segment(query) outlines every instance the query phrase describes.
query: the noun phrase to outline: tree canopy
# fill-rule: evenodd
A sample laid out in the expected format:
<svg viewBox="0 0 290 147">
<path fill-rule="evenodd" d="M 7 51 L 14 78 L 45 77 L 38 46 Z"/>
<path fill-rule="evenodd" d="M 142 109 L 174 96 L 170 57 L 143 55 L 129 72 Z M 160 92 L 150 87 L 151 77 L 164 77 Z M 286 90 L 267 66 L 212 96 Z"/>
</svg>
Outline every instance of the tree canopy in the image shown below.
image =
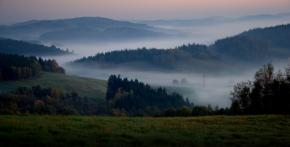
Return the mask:
<svg viewBox="0 0 290 147">
<path fill-rule="evenodd" d="M 46 46 L 38 44 L 35 44 L 27 42 L 9 39 L 6 39 L 0 38 L 0 53 L 13 54 L 23 55 L 32 56 L 43 56 L 62 55 L 73 53 L 67 50 L 63 50 L 54 46 L 55 45 L 50 46 Z"/>
<path fill-rule="evenodd" d="M 61 67 L 58 64 L 55 60 L 44 60 L 41 58 L 31 57 L 27 57 L 18 55 L 14 55 L 4 54 L 0 53 L 0 81 L 3 80 L 13 80 L 26 79 L 36 77 L 40 75 L 41 71 L 51 72 L 58 73 L 65 73 L 65 70 Z"/>
<path fill-rule="evenodd" d="M 242 82 L 237 84 L 234 88 L 232 95 L 232 103 L 231 108 L 234 114 L 290 114 L 290 71 L 290 66 L 287 67 L 284 72 L 280 71 L 276 73 L 274 72 L 274 68 L 272 64 L 267 64 L 260 69 L 256 72 L 254 81 Z"/>
<path fill-rule="evenodd" d="M 123 79 L 119 76 L 113 75 L 109 77 L 107 90 L 106 99 L 110 107 L 114 109 L 118 109 L 123 110 L 130 115 L 145 115 L 148 113 L 153 113 L 158 114 L 163 113 L 166 109 L 173 108 L 180 108 L 183 106 L 191 106 L 192 104 L 187 101 L 180 95 L 176 93 L 169 94 L 164 88 L 158 88 L 156 89 L 152 88 L 148 85 L 138 81 L 139 80 L 129 80 L 126 78 Z"/>
</svg>

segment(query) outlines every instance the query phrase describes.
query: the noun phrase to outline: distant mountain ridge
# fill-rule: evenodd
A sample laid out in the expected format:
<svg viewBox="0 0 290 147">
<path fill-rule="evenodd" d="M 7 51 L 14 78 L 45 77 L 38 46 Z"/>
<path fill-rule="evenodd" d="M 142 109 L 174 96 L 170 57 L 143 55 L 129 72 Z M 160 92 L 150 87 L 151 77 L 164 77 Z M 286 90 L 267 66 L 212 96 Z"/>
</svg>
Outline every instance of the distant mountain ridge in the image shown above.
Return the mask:
<svg viewBox="0 0 290 147">
<path fill-rule="evenodd" d="M 14 39 L 25 40 L 30 40 L 53 41 L 73 41 L 77 40 L 86 41 L 99 41 L 112 40 L 133 39 L 164 36 L 166 33 L 162 32 L 162 29 L 156 28 L 143 24 L 137 23 L 133 23 L 126 21 L 113 20 L 111 19 L 100 17 L 81 17 L 79 18 L 64 19 L 50 20 L 33 20 L 12 25 L 4 26 L 0 26 L 0 37 L 10 38 Z"/>
<path fill-rule="evenodd" d="M 249 21 L 266 20 L 285 19 L 290 19 L 290 12 L 287 13 L 270 14 L 266 14 L 252 15 L 238 17 L 234 17 L 214 16 L 202 18 L 184 19 L 169 19 L 149 20 L 139 20 L 135 22 L 137 22 L 146 24 L 154 26 L 198 26 L 211 25 L 215 25 L 223 23 L 229 23 L 238 22 Z"/>
<path fill-rule="evenodd" d="M 268 62 L 275 60 L 286 59 L 290 57 L 290 24 L 285 25 L 281 25 L 273 27 L 253 29 L 232 37 L 218 40 L 213 44 L 209 46 L 193 44 L 185 45 L 172 49 L 167 50 L 163 49 L 146 49 L 146 48 L 134 50 L 123 50 L 97 54 L 94 56 L 85 57 L 74 62 L 77 65 L 100 66 L 105 68 L 118 67 L 127 67 L 135 69 L 143 69 L 150 70 L 154 69 L 161 70 L 168 70 L 172 71 L 176 70 L 181 71 L 217 71 L 226 68 L 230 66 L 250 64 L 256 64 Z"/>
</svg>

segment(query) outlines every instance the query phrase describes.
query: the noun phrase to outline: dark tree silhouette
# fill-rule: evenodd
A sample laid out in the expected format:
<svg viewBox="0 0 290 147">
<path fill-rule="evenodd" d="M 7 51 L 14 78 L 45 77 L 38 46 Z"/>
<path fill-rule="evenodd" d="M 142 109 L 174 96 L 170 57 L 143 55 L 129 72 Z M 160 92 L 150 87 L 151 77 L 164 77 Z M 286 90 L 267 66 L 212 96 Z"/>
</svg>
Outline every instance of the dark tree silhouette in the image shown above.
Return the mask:
<svg viewBox="0 0 290 147">
<path fill-rule="evenodd" d="M 233 113 L 242 114 L 290 114 L 290 93 L 289 66 L 284 73 L 280 71 L 275 74 L 273 65 L 268 64 L 256 72 L 254 81 L 245 82 L 239 83 L 234 87 L 234 91 L 232 93 L 232 104 L 231 109 Z"/>
<path fill-rule="evenodd" d="M 26 79 L 30 78 L 37 77 L 40 75 L 41 71 L 51 72 L 58 73 L 65 73 L 65 70 L 61 67 L 58 64 L 55 60 L 44 60 L 40 58 L 38 59 L 35 57 L 28 57 L 17 55 L 0 54 L 0 80 L 13 80 Z"/>
<path fill-rule="evenodd" d="M 26 42 L 22 41 L 14 40 L 10 39 L 6 39 L 0 38 L 0 53 L 13 54 L 21 55 L 34 56 L 42 56 L 61 55 L 69 54 L 73 53 L 68 50 L 61 50 L 61 49 L 54 46 L 54 45 L 49 47 L 47 46 L 36 44 Z"/>
<path fill-rule="evenodd" d="M 168 94 L 166 90 L 162 88 L 155 88 L 157 89 L 152 88 L 148 85 L 138 81 L 139 80 L 129 80 L 126 78 L 123 79 L 119 76 L 111 75 L 108 81 L 108 85 L 106 99 L 108 103 L 112 108 L 117 109 L 122 109 L 126 111 L 130 115 L 145 115 L 149 113 L 156 112 L 155 114 L 162 112 L 170 108 L 180 108 L 183 106 L 192 106 L 189 102 L 184 100 L 182 96 L 176 93 Z"/>
<path fill-rule="evenodd" d="M 22 87 L 19 88 L 15 91 L 5 94 L 0 94 L 0 114 L 28 114 L 26 113 L 33 114 L 67 114 L 90 115 L 103 114 L 104 112 L 103 107 L 99 106 L 99 104 L 92 99 L 84 97 L 80 97 L 76 92 L 65 93 L 58 89 L 52 88 L 42 88 L 39 86 L 35 86 L 30 88 Z"/>
</svg>

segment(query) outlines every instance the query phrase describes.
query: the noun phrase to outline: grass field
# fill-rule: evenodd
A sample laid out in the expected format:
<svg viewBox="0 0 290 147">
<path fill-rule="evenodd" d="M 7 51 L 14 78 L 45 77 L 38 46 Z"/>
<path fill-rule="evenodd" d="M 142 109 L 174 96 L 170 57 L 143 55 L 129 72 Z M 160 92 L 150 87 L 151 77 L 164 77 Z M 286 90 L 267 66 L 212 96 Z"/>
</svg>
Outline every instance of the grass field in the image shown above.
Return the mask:
<svg viewBox="0 0 290 147">
<path fill-rule="evenodd" d="M 243 146 L 247 147 L 252 146 L 290 146 L 290 116 L 270 115 L 264 115 L 260 116 L 216 116 L 200 117 L 178 118 L 156 118 L 140 117 L 134 118 L 120 117 L 66 116 L 0 116 L 0 146 L 90 146 L 125 146 L 123 147 L 136 146 L 140 147 L 145 146 L 199 146 Z"/>
<path fill-rule="evenodd" d="M 98 80 L 86 78 L 83 78 L 75 76 L 70 76 L 61 74 L 51 73 L 43 73 L 39 78 L 27 80 L 14 81 L 4 82 L 0 82 L 0 92 L 5 92 L 13 90 L 17 88 L 18 87 L 30 87 L 34 86 L 39 85 L 42 87 L 48 87 L 57 88 L 62 90 L 65 92 L 69 92 L 74 91 L 78 92 L 79 95 L 97 99 L 104 99 L 106 91 L 107 83 L 106 81 L 102 80 Z"/>
</svg>

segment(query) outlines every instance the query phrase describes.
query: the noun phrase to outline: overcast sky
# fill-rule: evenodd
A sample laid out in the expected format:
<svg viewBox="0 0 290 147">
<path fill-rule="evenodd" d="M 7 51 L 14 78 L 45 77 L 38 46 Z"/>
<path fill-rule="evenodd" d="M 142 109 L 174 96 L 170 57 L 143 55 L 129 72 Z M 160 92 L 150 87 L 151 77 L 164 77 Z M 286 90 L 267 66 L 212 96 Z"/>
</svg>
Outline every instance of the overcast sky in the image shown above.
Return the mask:
<svg viewBox="0 0 290 147">
<path fill-rule="evenodd" d="M 117 19 L 135 20 L 136 19 L 179 19 L 200 17 L 218 15 L 241 15 L 269 13 L 270 14 L 290 11 L 290 0 L 0 0 L 0 23 L 2 24 L 16 22 L 33 19 L 46 19 L 61 18 L 85 16 L 99 16 Z"/>
</svg>

